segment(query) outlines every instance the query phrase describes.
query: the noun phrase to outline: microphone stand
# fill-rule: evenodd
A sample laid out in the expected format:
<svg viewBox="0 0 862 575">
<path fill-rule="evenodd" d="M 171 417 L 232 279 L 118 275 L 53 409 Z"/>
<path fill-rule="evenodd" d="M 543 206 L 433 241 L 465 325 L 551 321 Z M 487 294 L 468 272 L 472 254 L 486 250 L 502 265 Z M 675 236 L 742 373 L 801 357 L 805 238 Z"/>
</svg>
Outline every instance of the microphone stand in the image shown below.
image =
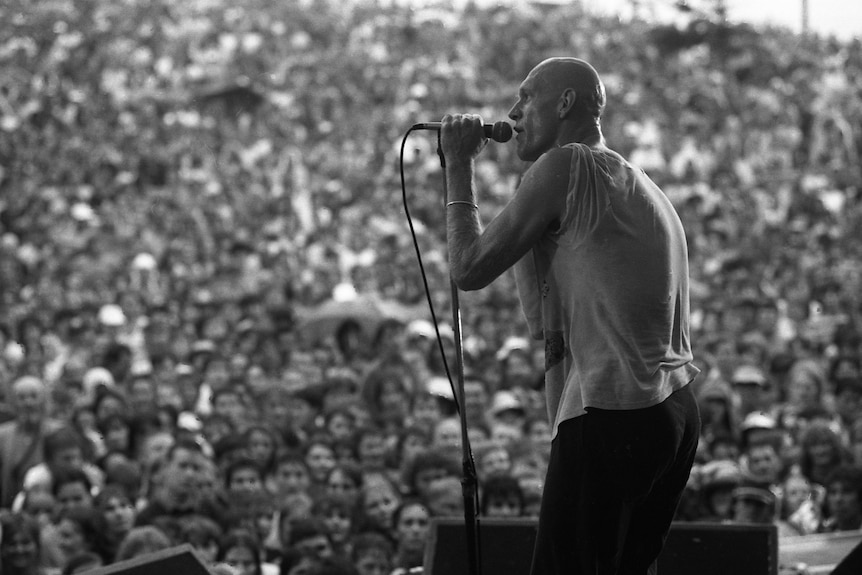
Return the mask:
<svg viewBox="0 0 862 575">
<path fill-rule="evenodd" d="M 480 544 L 477 502 L 478 481 L 474 462 L 471 451 L 467 429 L 467 418 L 464 397 L 464 367 L 463 346 L 461 326 L 461 316 L 458 289 L 450 273 L 450 283 L 452 306 L 453 327 L 455 342 L 457 385 L 456 395 L 461 427 L 462 467 L 462 494 L 464 506 L 465 529 L 469 566 L 468 575 L 479 575 L 481 571 Z M 445 160 L 440 143 L 440 133 L 438 130 L 438 146 L 437 151 L 443 171 L 444 203 L 448 197 Z"/>
</svg>

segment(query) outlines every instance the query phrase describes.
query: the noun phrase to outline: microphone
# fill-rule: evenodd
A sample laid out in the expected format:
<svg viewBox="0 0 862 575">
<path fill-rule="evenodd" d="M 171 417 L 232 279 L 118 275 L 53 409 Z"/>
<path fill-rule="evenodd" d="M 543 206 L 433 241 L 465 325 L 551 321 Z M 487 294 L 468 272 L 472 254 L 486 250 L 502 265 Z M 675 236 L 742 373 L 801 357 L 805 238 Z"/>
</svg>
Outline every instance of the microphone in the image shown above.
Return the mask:
<svg viewBox="0 0 862 575">
<path fill-rule="evenodd" d="M 483 124 L 484 136 L 500 143 L 504 143 L 508 141 L 512 138 L 513 132 L 511 125 L 503 121 L 499 121 L 493 124 Z M 414 125 L 412 129 L 423 130 L 431 130 L 440 131 L 442 124 L 441 122 L 428 122 Z"/>
</svg>

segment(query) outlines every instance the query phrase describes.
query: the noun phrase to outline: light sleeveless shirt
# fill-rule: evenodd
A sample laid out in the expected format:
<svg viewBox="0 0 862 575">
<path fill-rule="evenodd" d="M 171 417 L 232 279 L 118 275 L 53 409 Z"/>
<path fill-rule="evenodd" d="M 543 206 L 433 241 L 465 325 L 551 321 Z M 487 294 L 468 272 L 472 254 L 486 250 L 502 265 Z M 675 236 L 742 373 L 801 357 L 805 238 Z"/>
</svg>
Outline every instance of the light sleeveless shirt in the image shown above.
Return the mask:
<svg viewBox="0 0 862 575">
<path fill-rule="evenodd" d="M 545 384 L 548 413 L 554 437 L 561 422 L 585 414 L 585 406 L 614 410 L 640 409 L 657 404 L 694 379 L 699 371 L 693 364 L 689 338 L 689 300 L 687 245 L 681 221 L 667 197 L 648 177 L 613 152 L 596 150 L 581 144 L 569 144 L 572 153 L 566 209 L 556 230 L 547 231 L 535 247 L 514 267 L 521 305 L 533 337 L 545 340 Z"/>
</svg>

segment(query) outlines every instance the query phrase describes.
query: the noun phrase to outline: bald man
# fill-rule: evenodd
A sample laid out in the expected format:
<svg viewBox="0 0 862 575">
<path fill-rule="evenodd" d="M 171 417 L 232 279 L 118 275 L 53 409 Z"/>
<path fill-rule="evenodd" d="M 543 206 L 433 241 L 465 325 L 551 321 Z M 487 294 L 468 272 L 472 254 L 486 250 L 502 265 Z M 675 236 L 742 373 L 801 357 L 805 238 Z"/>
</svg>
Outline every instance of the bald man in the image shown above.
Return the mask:
<svg viewBox="0 0 862 575">
<path fill-rule="evenodd" d="M 43 462 L 43 445 L 45 436 L 61 428 L 61 422 L 47 418 L 47 390 L 44 383 L 38 378 L 31 376 L 25 376 L 16 380 L 11 387 L 11 402 L 15 409 L 16 419 L 0 425 L 0 506 L 8 508 L 21 488 L 24 475 L 29 468 Z"/>
<path fill-rule="evenodd" d="M 447 231 L 451 276 L 460 290 L 480 290 L 509 268 L 514 267 L 521 304 L 532 336 L 545 342 L 545 386 L 552 441 L 532 568 L 532 574 L 652 574 L 693 462 L 700 426 L 698 410 L 689 384 L 697 375 L 690 348 L 687 246 L 683 228 L 675 209 L 658 187 L 642 172 L 606 146 L 600 121 L 606 100 L 604 86 L 592 65 L 574 58 L 552 58 L 537 65 L 523 81 L 509 116 L 514 123 L 518 156 L 530 164 L 511 200 L 483 230 L 474 187 L 474 160 L 486 144 L 480 116 L 448 115 L 442 121 L 441 144 L 447 165 Z"/>
</svg>

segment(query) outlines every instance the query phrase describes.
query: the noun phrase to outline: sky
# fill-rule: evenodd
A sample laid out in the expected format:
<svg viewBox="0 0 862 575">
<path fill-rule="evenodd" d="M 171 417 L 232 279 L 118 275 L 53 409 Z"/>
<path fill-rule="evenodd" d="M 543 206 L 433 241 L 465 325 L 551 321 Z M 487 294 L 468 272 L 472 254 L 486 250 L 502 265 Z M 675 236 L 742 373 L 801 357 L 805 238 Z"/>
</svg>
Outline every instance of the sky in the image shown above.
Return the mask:
<svg viewBox="0 0 862 575">
<path fill-rule="evenodd" d="M 808 0 L 809 25 L 812 30 L 825 35 L 835 35 L 844 40 L 852 38 L 862 38 L 862 0 Z M 795 31 L 801 31 L 803 0 L 727 0 L 728 14 L 730 20 L 758 24 L 767 23 L 787 27 Z M 596 9 L 602 11 L 617 11 L 631 5 L 631 0 L 595 0 Z M 643 5 L 655 4 L 657 14 L 666 13 L 672 11 L 673 2 L 669 0 L 640 0 Z M 591 4 L 591 0 L 587 0 L 587 5 Z"/>
</svg>

